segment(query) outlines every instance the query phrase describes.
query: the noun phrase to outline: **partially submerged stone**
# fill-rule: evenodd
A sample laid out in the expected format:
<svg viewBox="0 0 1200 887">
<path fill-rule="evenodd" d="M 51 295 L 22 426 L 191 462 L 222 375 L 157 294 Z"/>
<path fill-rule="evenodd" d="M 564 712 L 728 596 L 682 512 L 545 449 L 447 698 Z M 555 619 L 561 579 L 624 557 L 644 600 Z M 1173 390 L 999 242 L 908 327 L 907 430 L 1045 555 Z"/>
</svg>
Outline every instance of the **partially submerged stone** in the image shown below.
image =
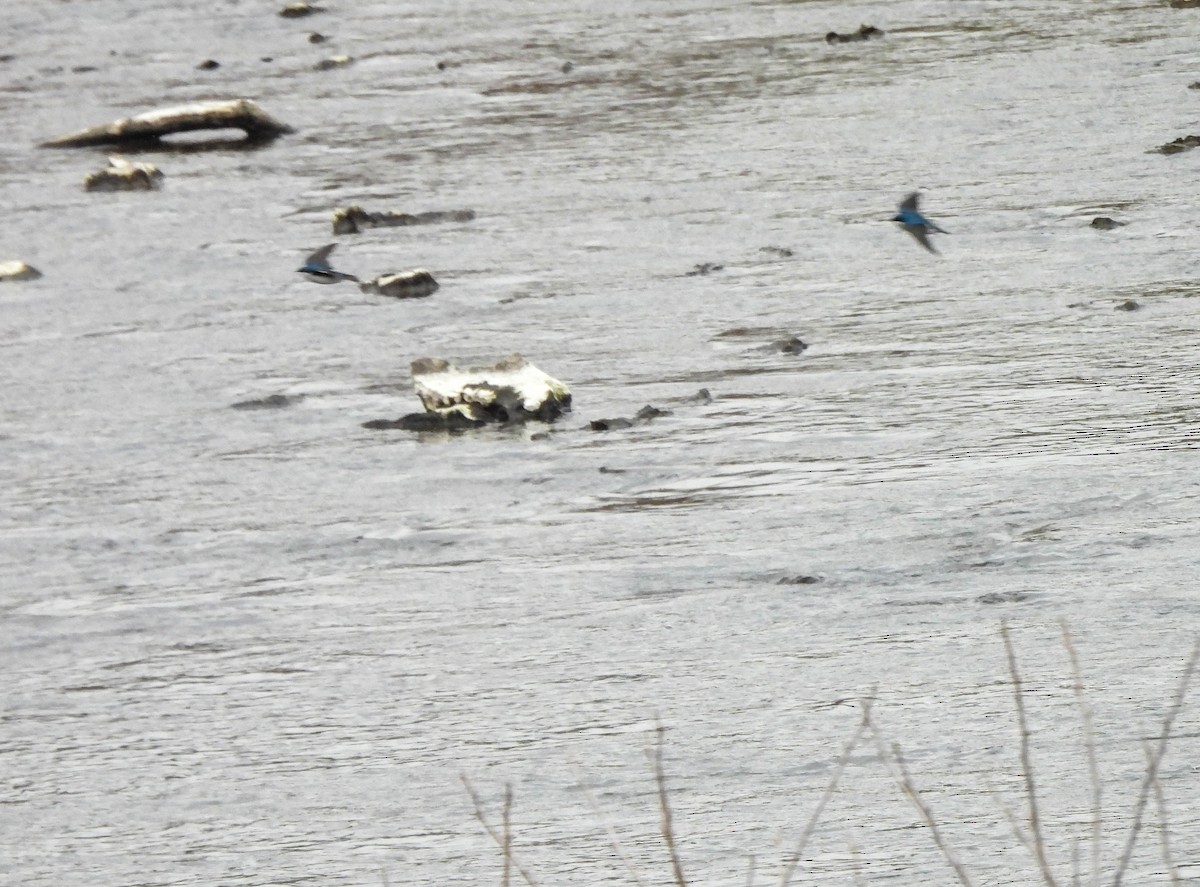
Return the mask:
<svg viewBox="0 0 1200 887">
<path fill-rule="evenodd" d="M 523 422 L 530 420 L 553 421 L 571 407 L 571 394 L 566 384 L 541 371 L 519 354 L 513 354 L 491 367 L 461 369 L 442 359 L 424 358 L 413 361 L 411 366 L 415 390 L 427 412 L 407 415 L 397 420 L 378 420 L 364 424 L 370 429 L 395 428 L 410 430 L 452 430 L 489 424 Z"/>
<path fill-rule="evenodd" d="M 1100 230 L 1112 230 L 1125 224 L 1117 221 L 1109 217 L 1098 216 L 1093 218 L 1089 227 Z"/>
<path fill-rule="evenodd" d="M 361 292 L 387 296 L 400 299 L 428 297 L 440 287 L 428 269 L 419 268 L 411 270 L 380 276 L 372 280 L 360 282 Z"/>
<path fill-rule="evenodd" d="M 0 281 L 23 281 L 34 280 L 42 277 L 41 272 L 22 261 L 13 260 L 0 262 Z"/>
<path fill-rule="evenodd" d="M 857 31 L 845 34 L 841 34 L 832 31 L 826 34 L 825 39 L 828 44 L 840 43 L 859 42 L 875 38 L 879 38 L 883 37 L 885 32 L 875 27 L 863 24 Z"/>
<path fill-rule="evenodd" d="M 358 206 L 335 209 L 332 221 L 333 231 L 335 235 L 358 233 L 363 229 L 381 227 L 399 227 L 447 222 L 465 222 L 473 220 L 477 214 L 472 210 L 434 211 L 415 214 L 387 211 L 371 213 Z"/>
<path fill-rule="evenodd" d="M 131 162 L 119 157 L 110 157 L 108 167 L 87 176 L 84 183 L 85 191 L 156 190 L 163 177 L 162 173 L 153 163 Z"/>
<path fill-rule="evenodd" d="M 41 147 L 86 147 L 108 144 L 132 144 L 155 141 L 172 134 L 205 130 L 239 129 L 245 132 L 247 139 L 256 142 L 267 141 L 295 130 L 265 112 L 253 101 L 245 98 L 187 104 L 153 111 L 61 136 L 42 143 Z"/>
</svg>

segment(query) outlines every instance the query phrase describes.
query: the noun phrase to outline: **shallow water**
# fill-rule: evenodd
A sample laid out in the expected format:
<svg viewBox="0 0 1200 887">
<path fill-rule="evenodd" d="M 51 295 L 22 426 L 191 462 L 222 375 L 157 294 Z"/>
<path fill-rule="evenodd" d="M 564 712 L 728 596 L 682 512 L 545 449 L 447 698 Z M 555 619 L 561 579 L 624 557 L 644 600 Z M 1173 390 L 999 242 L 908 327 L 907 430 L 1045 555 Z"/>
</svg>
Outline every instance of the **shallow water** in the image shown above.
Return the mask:
<svg viewBox="0 0 1200 887">
<path fill-rule="evenodd" d="M 751 854 L 768 881 L 798 836 L 869 693 L 955 846 L 983 883 L 1037 879 L 986 785 L 1017 806 L 1021 773 L 998 621 L 1009 619 L 1021 657 L 1052 858 L 1064 882 L 1089 819 L 1086 768 L 1058 618 L 1072 624 L 1095 711 L 1106 796 L 1106 867 L 1114 864 L 1143 768 L 1140 741 L 1155 734 L 1197 627 L 1196 314 L 1195 154 L 1146 154 L 1193 127 L 1199 13 L 1158 4 L 720 2 L 446 4 L 362 2 L 290 22 L 266 6 L 33 2 L 8 11 L 12 58 L 0 63 L 0 189 L 10 218 L 2 254 L 40 267 L 42 281 L 0 285 L 0 550 L 5 688 L 0 695 L 0 873 L 11 884 L 474 884 L 499 878 L 499 856 L 475 820 L 458 774 L 475 781 L 497 818 L 503 782 L 513 782 L 517 856 L 547 883 L 629 882 L 579 784 L 582 772 L 647 880 L 670 881 L 645 747 L 660 717 L 684 870 L 694 884 L 743 883 Z M 242 94 L 300 130 L 263 149 L 149 152 L 167 178 L 159 193 L 86 194 L 80 185 L 105 152 L 36 150 L 42 139 L 156 106 Z M 414 410 L 408 361 L 425 355 L 483 364 L 516 350 L 573 387 L 576 411 L 557 425 L 447 436 L 365 431 L 361 422 Z M 951 874 L 870 746 L 856 750 L 797 879 L 949 882 Z M 340 238 L 337 267 L 366 275 L 425 265 L 443 284 L 433 299 L 402 303 L 304 282 L 293 269 L 329 235 L 332 208 L 357 203 L 371 210 L 475 209 L 473 222 L 375 231 Z M 1199 878 L 1198 706 L 1181 712 L 1163 774 L 1177 861 Z M 899 197 L 917 186 L 946 234 L 931 257 L 887 221 Z M 648 402 L 673 413 L 626 431 L 593 433 L 590 420 L 631 414 Z M 1157 833 L 1146 831 L 1129 882 L 1162 878 Z M 880 41 L 828 46 L 821 35 L 867 22 L 888 31 Z M 234 402 L 286 395 L 280 410 L 231 410 Z M 811 346 L 798 356 L 769 347 L 794 334 Z M 354 65 L 320 73 L 314 63 L 344 52 Z M 1112 232 L 1089 228 L 1096 214 L 1129 223 Z"/>
</svg>

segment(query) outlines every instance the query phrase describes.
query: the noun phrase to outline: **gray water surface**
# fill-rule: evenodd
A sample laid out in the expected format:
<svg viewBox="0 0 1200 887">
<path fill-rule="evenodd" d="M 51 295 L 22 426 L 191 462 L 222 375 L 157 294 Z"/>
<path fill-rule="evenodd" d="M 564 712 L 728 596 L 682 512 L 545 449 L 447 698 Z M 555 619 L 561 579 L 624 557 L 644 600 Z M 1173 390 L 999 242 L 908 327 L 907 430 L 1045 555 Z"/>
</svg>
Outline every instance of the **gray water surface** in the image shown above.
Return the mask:
<svg viewBox="0 0 1200 887">
<path fill-rule="evenodd" d="M 1165 157 L 1147 151 L 1195 129 L 1199 13 L 1156 2 L 869 2 L 337 3 L 310 19 L 282 20 L 271 3 L 28 2 L 6 9 L 10 58 L 0 63 L 0 191 L 9 219 L 0 252 L 41 268 L 42 281 L 0 285 L 0 835 L 0 881 L 17 885 L 480 884 L 498 881 L 500 863 L 458 779 L 467 773 L 497 819 L 503 783 L 514 784 L 516 853 L 546 883 L 629 882 L 578 782 L 587 781 L 647 881 L 670 882 L 646 748 L 661 718 L 681 856 L 696 886 L 775 877 L 825 786 L 866 695 L 981 885 L 1038 880 L 987 786 L 1021 814 L 1021 766 L 998 623 L 1010 620 L 1023 667 L 1051 857 L 1064 884 L 1090 827 L 1087 771 L 1059 618 L 1072 625 L 1092 703 L 1105 789 L 1105 869 L 1115 865 L 1144 766 L 1141 741 L 1156 734 L 1197 628 L 1197 197 L 1198 152 Z M 158 193 L 87 194 L 80 185 L 106 152 L 36 150 L 50 136 L 171 103 L 246 95 L 299 131 L 265 148 L 148 151 L 167 179 Z M 954 877 L 870 745 L 855 750 L 795 882 L 948 883 Z M 360 428 L 417 408 L 407 364 L 422 355 L 486 364 L 515 350 L 572 387 L 576 411 L 555 425 L 426 436 Z M 370 210 L 474 209 L 476 220 L 339 237 L 338 268 L 367 276 L 424 265 L 443 283 L 434 298 L 403 303 L 305 282 L 293 269 L 329 235 L 331 210 L 357 202 Z M 1182 710 L 1162 774 L 1177 864 L 1200 878 L 1200 708 Z M 914 188 L 947 234 L 932 257 L 887 220 Z M 1164 882 L 1154 805 L 1128 882 Z M 595 433 L 587 425 L 650 403 L 673 413 L 629 430 Z M 821 37 L 868 22 L 888 32 L 881 41 L 828 46 Z M 285 408 L 235 411 L 232 404 L 277 395 Z M 811 346 L 798 356 L 769 347 L 791 335 Z M 1128 223 L 1108 233 L 1088 226 L 1097 214 Z M 338 53 L 356 61 L 331 72 L 313 66 Z"/>
</svg>

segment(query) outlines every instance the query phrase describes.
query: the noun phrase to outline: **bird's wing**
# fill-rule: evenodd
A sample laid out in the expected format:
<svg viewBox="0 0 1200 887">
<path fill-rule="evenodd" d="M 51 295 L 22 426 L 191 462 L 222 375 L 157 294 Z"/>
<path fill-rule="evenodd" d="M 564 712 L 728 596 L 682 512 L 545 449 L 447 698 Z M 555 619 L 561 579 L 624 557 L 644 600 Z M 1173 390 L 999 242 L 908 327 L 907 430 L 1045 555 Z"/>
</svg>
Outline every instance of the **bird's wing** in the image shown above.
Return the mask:
<svg viewBox="0 0 1200 887">
<path fill-rule="evenodd" d="M 312 253 L 306 260 L 306 264 L 311 265 L 328 265 L 328 258 L 332 251 L 336 248 L 337 244 L 333 243 L 321 248 Z"/>
<path fill-rule="evenodd" d="M 935 254 L 939 252 L 934 248 L 929 239 L 928 234 L 924 226 L 912 225 L 906 225 L 905 228 L 921 245 L 929 251 Z"/>
<path fill-rule="evenodd" d="M 900 205 L 900 210 L 903 211 L 909 210 L 914 212 L 918 211 L 920 196 L 919 192 L 913 192 L 904 199 Z"/>
<path fill-rule="evenodd" d="M 946 234 L 950 233 L 936 224 L 928 220 L 926 220 L 929 227 L 934 231 L 941 233 Z"/>
</svg>

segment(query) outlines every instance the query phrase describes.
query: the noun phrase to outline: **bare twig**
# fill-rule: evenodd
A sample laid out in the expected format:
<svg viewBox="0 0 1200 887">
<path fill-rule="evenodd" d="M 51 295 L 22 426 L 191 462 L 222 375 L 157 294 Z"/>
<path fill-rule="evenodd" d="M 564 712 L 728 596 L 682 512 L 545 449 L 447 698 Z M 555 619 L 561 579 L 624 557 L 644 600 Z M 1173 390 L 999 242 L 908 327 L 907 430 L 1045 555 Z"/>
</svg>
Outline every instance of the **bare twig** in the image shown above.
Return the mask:
<svg viewBox="0 0 1200 887">
<path fill-rule="evenodd" d="M 1006 652 L 1008 666 L 1013 686 L 1013 693 L 1020 735 L 1020 754 L 1027 798 L 1031 836 L 1035 858 L 1047 887 L 1057 887 L 1057 883 L 1050 868 L 1043 838 L 1030 750 L 1030 734 L 1028 729 L 1024 705 L 1022 684 L 1007 622 L 1002 620 L 1000 629 Z"/>
<path fill-rule="evenodd" d="M 891 747 L 891 754 L 900 775 L 894 775 L 902 790 L 917 810 L 930 832 L 937 846 L 955 873 L 963 887 L 973 887 L 973 883 L 965 867 L 950 848 L 944 838 L 931 810 L 915 785 L 909 773 L 899 745 L 894 742 Z M 883 748 L 883 741 L 876 731 L 877 742 Z"/>
<path fill-rule="evenodd" d="M 863 866 L 860 853 L 856 844 L 851 842 L 849 846 L 851 857 L 851 869 L 852 879 L 855 887 L 867 887 L 867 882 L 863 872 Z"/>
<path fill-rule="evenodd" d="M 1200 659 L 1200 637 L 1195 643 L 1181 676 L 1175 696 L 1163 720 L 1161 732 L 1151 754 L 1135 806 L 1134 820 L 1129 832 L 1126 844 L 1112 881 L 1112 887 L 1120 887 L 1129 864 L 1142 824 L 1145 809 L 1152 786 L 1158 780 L 1158 770 L 1165 755 L 1170 732 L 1175 719 L 1183 705 L 1189 683 Z"/>
<path fill-rule="evenodd" d="M 794 850 L 785 861 L 780 880 L 780 887 L 787 887 L 797 868 L 807 843 L 814 832 L 825 807 L 838 786 L 852 752 L 856 748 L 871 725 L 870 712 L 874 696 L 872 691 L 872 697 L 863 701 L 863 714 L 858 727 L 844 746 L 835 764 L 833 773 L 823 793 L 819 799 Z"/>
<path fill-rule="evenodd" d="M 990 796 L 999 809 L 1012 830 L 1014 835 L 1022 847 L 1028 851 L 1032 857 L 1034 853 L 1032 845 L 1028 837 L 1022 828 L 1016 815 L 989 780 L 985 780 L 985 785 Z"/>
<path fill-rule="evenodd" d="M 503 840 L 502 852 L 504 861 L 502 875 L 501 887 L 509 887 L 510 881 L 511 857 L 511 810 L 513 795 L 511 783 L 506 783 L 504 803 L 502 814 Z"/>
<path fill-rule="evenodd" d="M 1072 672 L 1074 691 L 1084 733 L 1085 750 L 1092 793 L 1091 880 L 1091 887 L 1099 886 L 1102 842 L 1102 786 L 1097 759 L 1093 710 L 1085 695 L 1079 662 L 1072 636 L 1065 619 L 1059 621 L 1063 638 L 1063 645 L 1068 655 Z"/>
<path fill-rule="evenodd" d="M 1153 785 L 1159 822 L 1161 848 L 1164 864 L 1173 887 L 1179 887 L 1182 882 L 1177 867 L 1174 863 L 1170 845 L 1169 828 L 1169 819 L 1167 813 L 1165 797 L 1160 779 L 1156 776 L 1153 781 Z M 1148 743 L 1143 743 L 1143 749 L 1147 759 L 1148 768 L 1152 757 L 1152 751 Z"/>
<path fill-rule="evenodd" d="M 612 847 L 617 856 L 621 859 L 634 883 L 641 887 L 645 887 L 645 883 L 636 870 L 629 859 L 621 848 L 617 835 L 614 829 L 600 807 L 598 801 L 585 780 L 581 768 L 577 766 L 580 786 L 593 811 L 604 827 L 608 836 Z"/>
<path fill-rule="evenodd" d="M 465 775 L 460 775 L 461 780 L 473 803 L 476 817 L 480 822 L 487 833 L 500 848 L 505 857 L 506 865 L 510 862 L 517 870 L 531 887 L 539 887 L 537 882 L 512 854 L 511 847 L 503 836 L 497 832 L 487 820 L 479 797 L 472 785 Z M 511 796 L 511 786 L 507 786 L 507 792 Z"/>
<path fill-rule="evenodd" d="M 672 824 L 672 818 L 663 766 L 663 752 L 665 728 L 660 722 L 657 728 L 657 740 L 652 756 L 660 805 L 662 835 L 671 860 L 676 887 L 687 887 L 676 847 Z"/>
</svg>

